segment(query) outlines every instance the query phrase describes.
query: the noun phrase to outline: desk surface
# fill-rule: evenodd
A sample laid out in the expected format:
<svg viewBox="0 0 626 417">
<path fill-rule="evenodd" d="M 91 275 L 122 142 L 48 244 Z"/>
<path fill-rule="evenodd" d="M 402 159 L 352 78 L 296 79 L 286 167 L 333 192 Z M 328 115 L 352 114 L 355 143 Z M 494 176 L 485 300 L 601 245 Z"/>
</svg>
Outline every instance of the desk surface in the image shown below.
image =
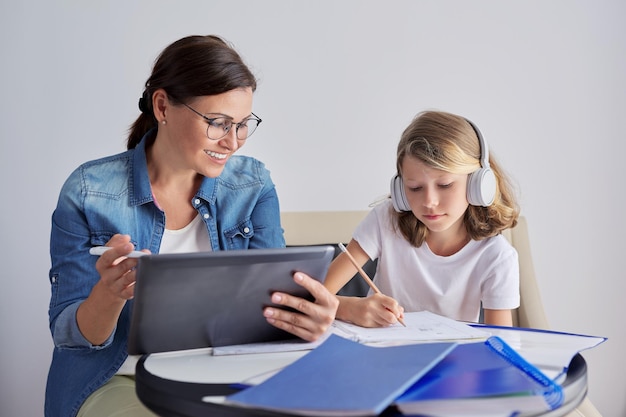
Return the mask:
<svg viewBox="0 0 626 417">
<path fill-rule="evenodd" d="M 153 355 L 144 355 L 138 363 L 136 370 L 136 386 L 138 397 L 153 411 L 163 417 L 191 417 L 213 415 L 240 417 L 265 416 L 284 416 L 284 414 L 226 406 L 218 403 L 212 402 L 210 398 L 222 397 L 238 391 L 231 384 L 243 382 L 255 376 L 278 370 L 304 355 L 307 351 L 293 352 L 268 353 L 228 356 L 212 356 L 209 349 L 199 349 L 194 351 L 164 353 Z M 563 416 L 575 409 L 585 398 L 587 391 L 587 371 L 586 362 L 578 353 L 571 361 L 566 378 L 562 384 L 565 400 L 560 408 L 540 415 L 550 417 Z M 380 415 L 386 417 L 403 416 L 395 408 L 391 407 Z M 519 417 L 533 416 L 536 414 L 520 414 Z"/>
</svg>

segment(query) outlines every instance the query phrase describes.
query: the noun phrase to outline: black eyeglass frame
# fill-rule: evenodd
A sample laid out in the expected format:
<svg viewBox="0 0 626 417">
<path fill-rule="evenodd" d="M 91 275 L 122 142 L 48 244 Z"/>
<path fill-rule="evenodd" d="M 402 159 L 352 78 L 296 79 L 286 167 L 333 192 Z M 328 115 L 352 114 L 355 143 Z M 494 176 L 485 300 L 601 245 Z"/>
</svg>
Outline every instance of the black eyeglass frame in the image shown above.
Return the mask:
<svg viewBox="0 0 626 417">
<path fill-rule="evenodd" d="M 243 122 L 234 123 L 228 116 L 221 116 L 213 118 L 210 118 L 196 110 L 187 104 L 185 103 L 181 103 L 190 110 L 204 119 L 208 124 L 206 132 L 207 139 L 218 141 L 225 137 L 231 130 L 233 125 L 235 125 L 235 135 L 238 140 L 247 140 L 256 130 L 263 120 L 255 114 L 251 112 L 251 117 L 246 118 Z M 230 122 L 230 126 L 224 129 L 224 133 L 221 137 L 217 138 L 211 138 L 209 135 L 209 130 L 216 119 L 224 119 Z M 251 120 L 255 120 L 257 124 L 254 130 L 244 138 L 239 138 L 238 133 L 240 127 L 247 124 Z"/>
</svg>

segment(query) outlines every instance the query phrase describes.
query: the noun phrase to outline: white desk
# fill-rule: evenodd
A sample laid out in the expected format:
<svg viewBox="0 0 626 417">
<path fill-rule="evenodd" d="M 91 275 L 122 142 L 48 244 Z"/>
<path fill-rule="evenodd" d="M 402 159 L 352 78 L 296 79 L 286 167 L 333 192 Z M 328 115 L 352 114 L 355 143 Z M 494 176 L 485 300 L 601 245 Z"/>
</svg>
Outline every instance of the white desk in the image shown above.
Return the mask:
<svg viewBox="0 0 626 417">
<path fill-rule="evenodd" d="M 237 391 L 233 384 L 244 382 L 252 377 L 280 369 L 305 354 L 308 351 L 254 354 L 230 356 L 211 356 L 211 348 L 180 352 L 162 353 L 143 356 L 137 365 L 136 379 L 137 393 L 141 401 L 156 413 L 164 417 L 195 417 L 211 415 L 240 417 L 257 416 L 279 416 L 283 414 L 231 407 L 208 401 L 206 397 L 225 396 Z M 561 407 L 541 415 L 550 417 L 563 416 L 575 409 L 585 398 L 587 391 L 587 367 L 582 355 L 576 354 L 569 365 L 566 379 L 562 384 L 565 400 Z M 390 406 L 381 416 L 389 417 L 403 415 Z M 521 414 L 520 417 L 527 417 L 534 414 Z"/>
</svg>

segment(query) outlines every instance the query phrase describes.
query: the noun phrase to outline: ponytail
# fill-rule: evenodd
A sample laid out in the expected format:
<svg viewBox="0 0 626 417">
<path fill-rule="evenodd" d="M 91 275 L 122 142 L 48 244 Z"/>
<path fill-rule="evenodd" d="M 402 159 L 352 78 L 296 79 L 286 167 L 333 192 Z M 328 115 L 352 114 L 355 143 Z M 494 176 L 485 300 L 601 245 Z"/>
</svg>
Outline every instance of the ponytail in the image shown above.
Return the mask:
<svg viewBox="0 0 626 417">
<path fill-rule="evenodd" d="M 131 127 L 127 142 L 127 149 L 134 149 L 146 133 L 157 126 L 157 121 L 153 114 L 152 109 L 151 97 L 148 94 L 148 90 L 146 89 L 139 101 L 138 105 L 141 113 Z"/>
</svg>

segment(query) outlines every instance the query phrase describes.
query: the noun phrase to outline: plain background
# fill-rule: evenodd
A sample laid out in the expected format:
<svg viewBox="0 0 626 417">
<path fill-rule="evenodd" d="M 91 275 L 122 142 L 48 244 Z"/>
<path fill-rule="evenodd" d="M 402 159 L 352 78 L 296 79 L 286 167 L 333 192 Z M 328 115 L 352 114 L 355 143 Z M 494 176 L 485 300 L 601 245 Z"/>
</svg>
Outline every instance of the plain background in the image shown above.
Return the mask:
<svg viewBox="0 0 626 417">
<path fill-rule="evenodd" d="M 0 416 L 42 416 L 45 383 L 52 347 L 47 321 L 50 217 L 63 181 L 81 162 L 125 150 L 126 130 L 138 115 L 137 102 L 157 54 L 169 43 L 188 34 L 219 34 L 234 44 L 260 79 L 253 110 L 265 121 L 241 152 L 263 160 L 272 172 L 284 210 L 361 210 L 388 191 L 389 180 L 395 169 L 395 147 L 401 133 L 418 111 L 432 108 L 454 112 L 470 118 L 480 127 L 493 152 L 516 182 L 524 214 L 528 219 L 536 272 L 550 324 L 554 329 L 609 337 L 608 342 L 584 354 L 589 366 L 589 396 L 605 417 L 626 416 L 626 336 L 623 325 L 625 206 L 624 202 L 626 93 L 626 3 L 620 0 L 482 1 L 329 1 L 125 1 L 95 2 L 37 0 L 28 2 L 3 2 L 0 6 L 0 137 L 3 145 L 0 160 L 2 270 L 0 298 Z"/>
</svg>

